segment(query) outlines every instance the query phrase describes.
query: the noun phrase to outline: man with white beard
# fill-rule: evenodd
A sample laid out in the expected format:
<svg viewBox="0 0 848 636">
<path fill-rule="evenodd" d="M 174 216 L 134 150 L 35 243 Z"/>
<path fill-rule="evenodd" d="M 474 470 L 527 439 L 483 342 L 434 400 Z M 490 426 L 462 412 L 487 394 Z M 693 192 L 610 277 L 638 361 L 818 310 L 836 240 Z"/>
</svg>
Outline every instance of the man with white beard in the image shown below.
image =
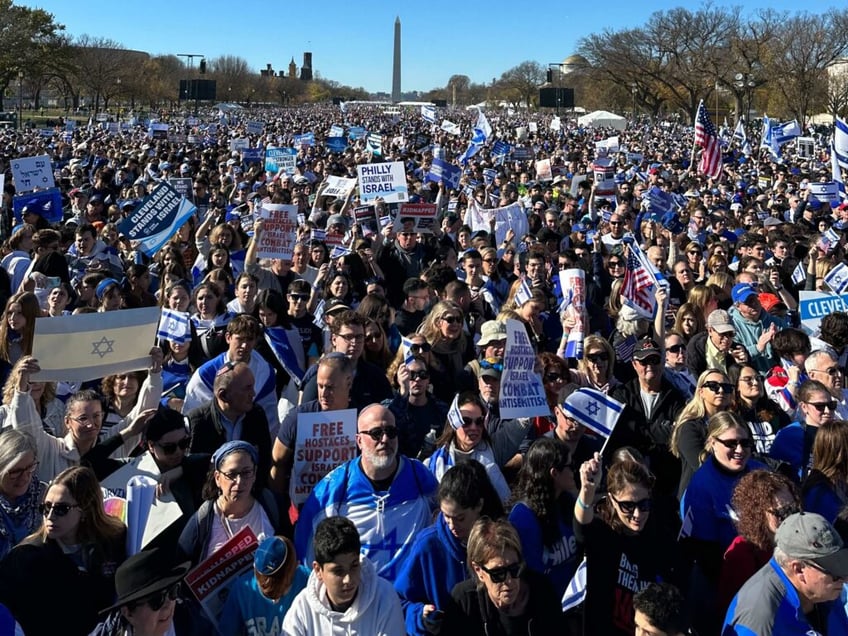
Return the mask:
<svg viewBox="0 0 848 636">
<path fill-rule="evenodd" d="M 360 457 L 344 463 L 325 476 L 314 488 L 302 509 L 295 530 L 295 548 L 303 564 L 312 564 L 312 538 L 318 523 L 326 517 L 340 515 L 351 519 L 358 529 L 362 543 L 362 552 L 376 567 L 379 575 L 393 582 L 411 547 L 415 535 L 430 524 L 436 504 L 435 497 L 438 484 L 432 473 L 419 461 L 398 454 L 398 429 L 391 411 L 379 404 L 372 404 L 361 410 L 357 422 L 357 445 L 361 452 Z"/>
</svg>

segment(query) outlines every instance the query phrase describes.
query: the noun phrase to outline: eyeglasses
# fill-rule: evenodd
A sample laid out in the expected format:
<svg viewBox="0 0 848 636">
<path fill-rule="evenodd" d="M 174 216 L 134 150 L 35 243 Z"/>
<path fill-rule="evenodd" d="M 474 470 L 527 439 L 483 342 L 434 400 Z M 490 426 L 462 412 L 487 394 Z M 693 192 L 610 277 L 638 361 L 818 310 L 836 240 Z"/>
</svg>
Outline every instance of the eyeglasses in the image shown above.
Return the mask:
<svg viewBox="0 0 848 636">
<path fill-rule="evenodd" d="M 608 263 L 608 267 L 611 268 L 624 266 L 622 261 L 609 261 Z"/>
<path fill-rule="evenodd" d="M 819 413 L 823 413 L 828 408 L 831 412 L 835 412 L 837 405 L 837 401 L 829 401 L 820 403 L 812 402 L 805 402 L 810 406 L 814 407 Z"/>
<path fill-rule="evenodd" d="M 365 340 L 365 334 L 363 333 L 358 334 L 348 333 L 345 334 L 339 333 L 338 336 L 348 342 L 360 342 Z"/>
<path fill-rule="evenodd" d="M 483 261 L 483 262 L 491 264 L 493 263 L 497 263 L 497 259 L 488 258 L 484 258 Z"/>
<path fill-rule="evenodd" d="M 757 384 L 763 378 L 757 374 L 752 376 L 748 376 L 740 377 L 738 381 L 751 385 Z"/>
<path fill-rule="evenodd" d="M 660 364 L 661 360 L 660 356 L 650 356 L 642 360 L 633 358 L 635 359 L 633 360 L 642 366 L 655 366 Z"/>
<path fill-rule="evenodd" d="M 543 379 L 544 383 L 551 383 L 563 381 L 564 379 L 563 375 L 558 373 L 548 373 L 550 374 L 545 374 Z"/>
<path fill-rule="evenodd" d="M 457 324 L 455 323 L 460 323 L 462 319 L 460 317 L 456 316 L 442 316 L 441 320 L 450 325 Z"/>
<path fill-rule="evenodd" d="M 612 226 L 616 226 L 623 225 L 623 222 L 621 221 L 609 221 L 609 225 Z"/>
<path fill-rule="evenodd" d="M 256 468 L 252 468 L 241 471 L 229 471 L 231 472 L 216 471 L 230 482 L 235 482 L 240 479 L 244 481 L 250 479 L 254 477 L 256 473 Z"/>
<path fill-rule="evenodd" d="M 413 232 L 400 232 L 399 235 L 405 237 L 410 237 L 415 236 L 415 233 Z"/>
<path fill-rule="evenodd" d="M 156 593 L 142 600 L 136 601 L 127 605 L 127 608 L 132 610 L 141 605 L 146 603 L 153 611 L 158 611 L 164 606 L 167 601 L 174 601 L 179 597 L 180 583 L 178 582 L 172 586 Z"/>
<path fill-rule="evenodd" d="M 834 583 L 844 580 L 848 577 L 844 576 L 838 576 L 832 573 L 825 568 L 811 561 L 804 561 L 804 564 L 818 571 L 827 576 L 829 576 Z"/>
<path fill-rule="evenodd" d="M 842 371 L 837 367 L 832 367 L 822 370 L 816 369 L 812 371 L 824 373 L 832 377 L 838 376 Z"/>
<path fill-rule="evenodd" d="M 667 351 L 672 353 L 677 354 L 685 350 L 685 346 L 682 344 L 675 344 L 677 345 L 672 345 L 667 347 Z"/>
<path fill-rule="evenodd" d="M 589 354 L 586 355 L 586 360 L 593 363 L 597 364 L 601 362 L 609 362 L 609 355 L 605 352 L 599 352 L 601 353 Z"/>
<path fill-rule="evenodd" d="M 428 371 L 424 370 L 414 371 L 410 372 L 410 380 L 414 381 L 417 380 L 424 380 L 429 379 L 430 375 Z"/>
<path fill-rule="evenodd" d="M 523 561 L 512 565 L 489 569 L 479 563 L 479 567 L 489 576 L 493 583 L 499 584 L 505 582 L 508 576 L 514 579 L 519 579 L 525 568 Z"/>
<path fill-rule="evenodd" d="M 494 362 L 489 359 L 483 359 L 479 361 L 480 368 L 485 370 L 492 369 L 499 372 L 503 372 L 503 366 L 502 362 Z"/>
<path fill-rule="evenodd" d="M 81 507 L 77 504 L 57 503 L 49 502 L 45 502 L 40 505 L 40 512 L 45 517 L 49 517 L 53 512 L 58 517 L 65 517 L 72 509 Z"/>
<path fill-rule="evenodd" d="M 465 416 L 462 416 L 463 428 L 466 428 L 475 425 L 473 426 L 483 427 L 485 423 L 485 418 L 481 416 L 482 417 L 473 418 Z"/>
<path fill-rule="evenodd" d="M 714 381 L 707 381 L 701 386 L 707 389 L 714 393 L 721 393 L 728 394 L 732 393 L 734 388 L 732 384 Z"/>
<path fill-rule="evenodd" d="M 649 498 L 642 499 L 637 501 L 622 501 L 618 500 L 610 494 L 609 495 L 610 499 L 627 515 L 632 515 L 637 508 L 641 512 L 649 512 L 652 508 L 652 500 Z"/>
<path fill-rule="evenodd" d="M 380 442 L 384 435 L 390 440 L 397 438 L 399 431 L 397 427 L 393 426 L 386 426 L 382 427 L 377 427 L 363 431 L 358 431 L 357 434 L 369 436 L 374 442 Z"/>
<path fill-rule="evenodd" d="M 296 302 L 305 302 L 309 299 L 309 295 L 303 294 L 289 294 L 289 297 L 291 301 Z"/>
<path fill-rule="evenodd" d="M 409 348 L 411 352 L 418 353 L 426 353 L 430 352 L 431 348 L 430 344 L 426 342 L 419 344 L 412 343 Z"/>
<path fill-rule="evenodd" d="M 169 455 L 176 453 L 178 449 L 185 451 L 189 448 L 191 442 L 191 438 L 187 436 L 175 443 L 164 443 L 154 442 L 154 444 L 160 448 L 164 454 Z"/>
<path fill-rule="evenodd" d="M 31 475 L 37 468 L 40 462 L 36 461 L 28 466 L 21 468 L 10 470 L 5 474 L 13 480 L 17 480 L 25 475 Z"/>
<path fill-rule="evenodd" d="M 725 447 L 730 450 L 734 450 L 738 447 L 740 447 L 747 450 L 753 447 L 754 443 L 750 438 L 740 439 L 726 439 L 714 438 L 716 442 L 721 444 Z"/>
<path fill-rule="evenodd" d="M 89 416 L 84 416 L 70 417 L 68 418 L 82 425 L 87 425 L 91 423 L 102 422 L 104 415 L 101 411 L 100 413 L 96 413 Z"/>
</svg>

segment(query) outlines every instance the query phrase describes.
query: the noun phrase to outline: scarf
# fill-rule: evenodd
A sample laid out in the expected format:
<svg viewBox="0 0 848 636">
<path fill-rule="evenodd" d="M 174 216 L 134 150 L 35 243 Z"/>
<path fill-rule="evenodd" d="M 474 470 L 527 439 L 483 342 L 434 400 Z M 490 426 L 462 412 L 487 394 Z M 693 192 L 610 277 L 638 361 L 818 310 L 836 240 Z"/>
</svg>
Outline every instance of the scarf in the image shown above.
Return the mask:
<svg viewBox="0 0 848 636">
<path fill-rule="evenodd" d="M 35 470 L 30 484 L 25 494 L 19 498 L 19 503 L 15 507 L 4 495 L 0 494 L 0 510 L 4 513 L 0 517 L 0 521 L 4 521 L 7 516 L 15 526 L 25 525 L 31 533 L 41 525 L 42 516 L 39 508 L 42 487 Z M 11 528 L 7 527 L 5 523 L 0 522 L 0 536 L 11 540 Z"/>
</svg>

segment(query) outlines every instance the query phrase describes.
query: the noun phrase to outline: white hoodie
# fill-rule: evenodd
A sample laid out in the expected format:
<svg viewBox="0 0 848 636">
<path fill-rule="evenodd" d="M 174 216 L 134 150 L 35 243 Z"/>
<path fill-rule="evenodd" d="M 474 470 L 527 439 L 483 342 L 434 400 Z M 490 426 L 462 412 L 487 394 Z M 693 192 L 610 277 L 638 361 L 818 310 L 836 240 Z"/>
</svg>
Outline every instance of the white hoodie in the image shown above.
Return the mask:
<svg viewBox="0 0 848 636">
<path fill-rule="evenodd" d="M 357 595 L 352 605 L 343 613 L 331 610 L 324 586 L 313 570 L 310 574 L 307 587 L 298 594 L 284 619 L 283 632 L 286 636 L 401 636 L 406 633 L 404 619 L 399 598 L 391 583 L 378 576 L 373 565 L 365 556 L 361 558 L 361 579 Z"/>
</svg>

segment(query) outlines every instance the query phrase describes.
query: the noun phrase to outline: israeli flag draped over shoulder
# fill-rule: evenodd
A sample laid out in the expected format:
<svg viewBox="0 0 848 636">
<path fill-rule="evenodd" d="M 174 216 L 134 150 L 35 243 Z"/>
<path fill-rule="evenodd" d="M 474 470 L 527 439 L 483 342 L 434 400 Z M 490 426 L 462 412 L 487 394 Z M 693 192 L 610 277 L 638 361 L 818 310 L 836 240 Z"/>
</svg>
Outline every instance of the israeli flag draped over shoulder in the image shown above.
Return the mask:
<svg viewBox="0 0 848 636">
<path fill-rule="evenodd" d="M 269 327 L 264 329 L 265 335 L 265 339 L 278 361 L 294 380 L 296 385 L 300 390 L 304 372 L 302 365 L 290 339 L 289 332 L 281 327 Z M 299 341 L 294 344 L 302 349 L 302 345 Z"/>
<path fill-rule="evenodd" d="M 566 415 L 608 440 L 611 435 L 625 406 L 598 390 L 587 388 L 581 388 L 570 395 L 562 407 Z"/>
<path fill-rule="evenodd" d="M 190 340 L 190 328 L 189 313 L 176 311 L 163 307 L 157 333 L 157 339 L 164 340 L 179 344 L 184 344 Z"/>
</svg>

